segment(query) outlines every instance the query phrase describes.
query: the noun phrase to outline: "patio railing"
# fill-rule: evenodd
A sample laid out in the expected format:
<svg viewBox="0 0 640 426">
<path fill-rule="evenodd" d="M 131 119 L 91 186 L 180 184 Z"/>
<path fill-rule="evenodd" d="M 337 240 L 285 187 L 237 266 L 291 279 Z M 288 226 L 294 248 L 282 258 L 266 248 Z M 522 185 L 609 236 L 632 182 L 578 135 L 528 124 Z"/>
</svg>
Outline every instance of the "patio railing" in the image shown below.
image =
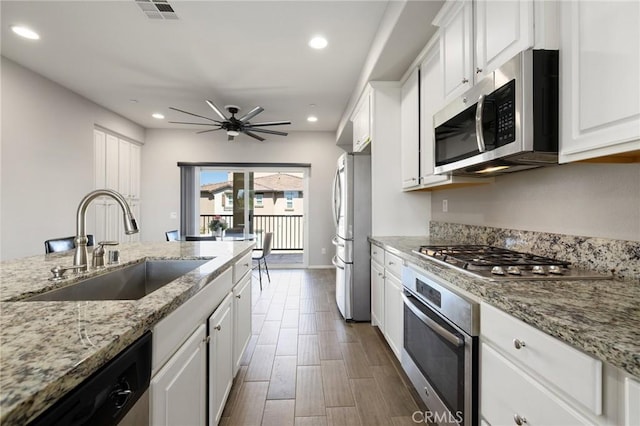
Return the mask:
<svg viewBox="0 0 640 426">
<path fill-rule="evenodd" d="M 254 215 L 254 232 L 257 237 L 256 247 L 262 247 L 262 238 L 265 233 L 269 232 L 273 232 L 272 243 L 272 250 L 303 250 L 303 215 Z M 200 215 L 200 228 L 202 233 L 208 232 L 208 225 L 214 216 L 219 216 L 227 222 L 229 228 L 234 228 L 233 215 Z"/>
</svg>

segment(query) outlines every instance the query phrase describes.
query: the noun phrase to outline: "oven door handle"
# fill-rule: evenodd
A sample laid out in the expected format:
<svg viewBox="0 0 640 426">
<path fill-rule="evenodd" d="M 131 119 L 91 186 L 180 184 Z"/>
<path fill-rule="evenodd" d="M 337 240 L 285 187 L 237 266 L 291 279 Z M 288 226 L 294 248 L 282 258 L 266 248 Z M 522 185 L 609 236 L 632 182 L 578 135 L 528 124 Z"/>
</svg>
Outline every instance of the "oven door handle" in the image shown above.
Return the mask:
<svg viewBox="0 0 640 426">
<path fill-rule="evenodd" d="M 485 95 L 484 94 L 479 97 L 476 109 L 475 120 L 476 138 L 479 152 L 481 153 L 486 151 L 486 148 L 484 138 L 482 123 L 483 110 L 484 106 Z"/>
<path fill-rule="evenodd" d="M 464 340 L 457 336 L 453 334 L 427 316 L 414 306 L 413 302 L 408 298 L 413 296 L 408 296 L 404 293 L 402 293 L 402 297 L 405 304 L 422 322 L 439 335 L 455 346 L 460 347 L 464 346 Z"/>
</svg>

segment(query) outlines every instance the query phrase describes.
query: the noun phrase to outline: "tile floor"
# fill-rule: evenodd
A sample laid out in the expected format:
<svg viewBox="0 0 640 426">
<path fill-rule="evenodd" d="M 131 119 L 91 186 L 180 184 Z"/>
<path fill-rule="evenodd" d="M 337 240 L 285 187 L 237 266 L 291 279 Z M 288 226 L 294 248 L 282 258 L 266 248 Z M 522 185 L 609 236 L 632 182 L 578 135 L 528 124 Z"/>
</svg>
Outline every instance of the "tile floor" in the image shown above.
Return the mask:
<svg viewBox="0 0 640 426">
<path fill-rule="evenodd" d="M 263 282 L 264 289 L 261 293 L 255 276 L 253 282 L 252 337 L 227 402 L 220 425 L 363 425 L 415 425 L 411 417 L 415 411 L 424 410 L 422 403 L 417 403 L 407 379 L 390 349 L 379 331 L 368 323 L 345 323 L 335 305 L 335 271 L 330 269 L 314 270 L 275 270 L 271 271 L 271 283 Z"/>
</svg>

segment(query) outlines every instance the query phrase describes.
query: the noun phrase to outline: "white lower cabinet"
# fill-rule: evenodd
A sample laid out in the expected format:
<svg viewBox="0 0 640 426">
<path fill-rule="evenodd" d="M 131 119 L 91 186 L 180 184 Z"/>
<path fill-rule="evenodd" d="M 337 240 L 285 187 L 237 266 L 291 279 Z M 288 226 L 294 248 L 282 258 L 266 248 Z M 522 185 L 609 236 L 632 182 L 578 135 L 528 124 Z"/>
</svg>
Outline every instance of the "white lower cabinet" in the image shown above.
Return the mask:
<svg viewBox="0 0 640 426">
<path fill-rule="evenodd" d="M 206 327 L 203 323 L 196 330 L 152 379 L 150 383 L 150 424 L 155 426 L 192 425 L 205 425 L 206 401 Z"/>
<path fill-rule="evenodd" d="M 402 281 L 391 274 L 386 274 L 384 285 L 385 305 L 384 316 L 385 314 L 385 336 L 390 347 L 398 359 L 400 359 L 403 345 L 403 316 L 404 306 L 402 296 Z"/>
<path fill-rule="evenodd" d="M 378 326 L 381 331 L 384 332 L 384 270 L 382 266 L 376 262 L 372 261 L 371 264 L 371 317 L 372 325 Z"/>
<path fill-rule="evenodd" d="M 591 424 L 588 420 L 582 417 L 559 399 L 552 393 L 519 369 L 484 342 L 481 346 L 482 362 L 481 369 L 482 373 L 481 388 L 481 413 L 485 420 L 492 425 L 522 424 L 541 425 L 582 425 Z"/>
<path fill-rule="evenodd" d="M 209 396 L 208 400 L 209 410 L 209 425 L 216 425 L 219 421 L 233 382 L 233 293 L 229 293 L 217 309 L 208 319 L 209 339 Z"/>
<path fill-rule="evenodd" d="M 233 294 L 234 334 L 233 357 L 234 366 L 233 371 L 234 377 L 239 369 L 241 360 L 250 340 L 252 327 L 251 318 L 252 295 L 251 286 L 252 275 L 249 271 L 233 289 Z"/>
</svg>

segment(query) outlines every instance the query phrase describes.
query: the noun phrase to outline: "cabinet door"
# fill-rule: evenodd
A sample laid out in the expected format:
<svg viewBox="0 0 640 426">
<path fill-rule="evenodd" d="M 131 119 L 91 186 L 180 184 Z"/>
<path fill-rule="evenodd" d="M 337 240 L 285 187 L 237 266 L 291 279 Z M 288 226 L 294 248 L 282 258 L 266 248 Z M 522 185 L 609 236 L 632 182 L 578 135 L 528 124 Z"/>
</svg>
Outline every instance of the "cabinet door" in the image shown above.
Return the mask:
<svg viewBox="0 0 640 426">
<path fill-rule="evenodd" d="M 384 332 L 384 270 L 382 266 L 375 262 L 371 262 L 371 323 L 378 326 L 380 330 Z"/>
<path fill-rule="evenodd" d="M 459 95 L 473 85 L 473 61 L 472 40 L 473 36 L 472 5 L 471 1 L 464 0 L 459 2 L 452 2 L 450 14 L 440 27 L 440 44 L 445 98 L 450 99 Z"/>
<path fill-rule="evenodd" d="M 519 52 L 533 46 L 534 41 L 533 10 L 533 0 L 510 1 L 490 0 L 475 0 L 475 39 L 476 61 L 475 71 L 476 79 L 480 79 L 505 63 Z"/>
<path fill-rule="evenodd" d="M 115 136 L 107 134 L 106 136 L 105 159 L 105 175 L 104 188 L 111 189 L 117 191 L 119 190 L 119 140 Z M 101 187 L 96 189 L 102 189 Z"/>
<path fill-rule="evenodd" d="M 209 347 L 209 425 L 217 425 L 221 417 L 224 406 L 232 385 L 233 377 L 233 314 L 232 310 L 233 302 L 233 293 L 229 293 L 213 314 L 208 318 L 208 325 L 210 338 Z"/>
<path fill-rule="evenodd" d="M 130 194 L 131 198 L 136 199 L 140 199 L 140 185 L 141 163 L 141 146 L 131 143 L 129 148 L 130 152 Z"/>
<path fill-rule="evenodd" d="M 591 423 L 568 406 L 559 398 L 508 361 L 487 344 L 481 343 L 481 377 L 480 381 L 481 407 L 481 416 L 491 424 L 496 425 L 513 424 L 517 415 L 520 419 L 521 424 L 542 425 L 585 425 Z"/>
<path fill-rule="evenodd" d="M 235 376 L 240 366 L 240 362 L 248 344 L 251 336 L 251 314 L 252 298 L 251 283 L 252 277 L 251 273 L 247 272 L 240 282 L 233 288 L 234 302 L 233 310 L 234 314 L 234 335 L 233 354 L 234 366 L 233 375 Z"/>
<path fill-rule="evenodd" d="M 106 179 L 106 134 L 103 132 L 98 130 L 94 130 L 94 189 L 105 188 L 106 184 L 105 177 Z"/>
<path fill-rule="evenodd" d="M 206 334 L 206 328 L 203 323 L 197 329 L 153 378 L 150 383 L 150 424 L 160 426 L 171 426 L 179 424 L 190 425 L 205 425 L 206 411 L 206 348 L 205 344 Z"/>
<path fill-rule="evenodd" d="M 417 67 L 411 74 L 402 87 L 401 92 L 401 158 L 402 188 L 409 188 L 419 184 L 420 123 L 419 122 L 419 81 L 420 73 Z"/>
<path fill-rule="evenodd" d="M 561 3 L 561 53 L 560 57 L 561 105 L 561 115 L 560 162 L 568 162 L 640 150 L 640 27 L 637 20 L 640 15 L 640 3 L 636 1 L 573 1 Z"/>
<path fill-rule="evenodd" d="M 119 169 L 118 190 L 124 197 L 131 197 L 130 178 L 130 170 L 131 166 L 130 157 L 130 148 L 131 144 L 128 142 L 123 140 L 119 140 L 118 165 Z"/>
<path fill-rule="evenodd" d="M 402 284 L 400 280 L 390 274 L 385 275 L 384 291 L 385 295 L 384 299 L 385 331 L 385 335 L 388 342 L 396 357 L 400 360 L 401 352 L 403 345 L 403 315 Z"/>
<path fill-rule="evenodd" d="M 353 134 L 354 151 L 357 152 L 361 151 L 370 141 L 371 137 L 371 94 L 369 89 L 366 89 L 362 96 L 360 102 L 356 108 L 353 118 L 353 126 L 354 136 Z"/>
<path fill-rule="evenodd" d="M 443 81 L 439 47 L 436 45 L 421 64 L 421 83 L 420 87 L 421 93 L 420 97 L 421 107 L 421 136 L 420 165 L 421 174 L 420 179 L 423 185 L 428 185 L 447 181 L 449 175 L 434 175 L 435 157 L 433 115 L 441 109 L 444 103 L 443 94 Z"/>
</svg>

